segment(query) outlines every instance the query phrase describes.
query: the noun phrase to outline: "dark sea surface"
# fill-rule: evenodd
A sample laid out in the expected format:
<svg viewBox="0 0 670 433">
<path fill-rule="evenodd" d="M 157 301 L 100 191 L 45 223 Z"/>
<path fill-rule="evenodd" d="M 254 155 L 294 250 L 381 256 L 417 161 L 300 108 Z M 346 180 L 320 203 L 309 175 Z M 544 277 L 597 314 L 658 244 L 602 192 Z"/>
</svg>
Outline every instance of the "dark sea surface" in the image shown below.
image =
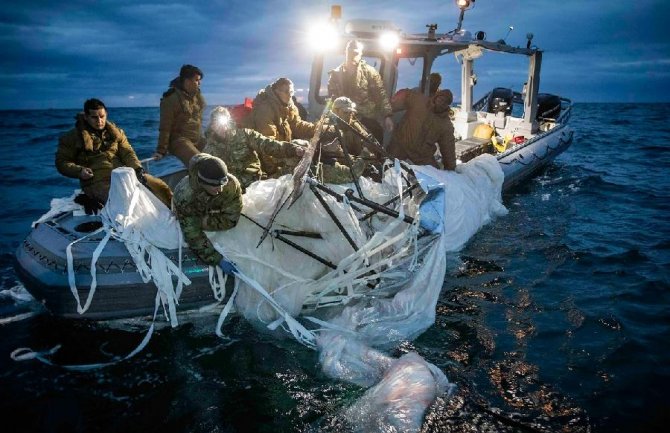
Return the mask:
<svg viewBox="0 0 670 433">
<path fill-rule="evenodd" d="M 461 267 L 447 276 L 438 306 L 437 322 L 416 340 L 401 345 L 391 355 L 414 351 L 441 368 L 457 388 L 451 399 L 438 399 L 425 416 L 424 432 L 589 432 L 629 432 L 668 431 L 670 423 L 670 104 L 575 104 L 571 123 L 576 132 L 573 146 L 542 173 L 503 197 L 509 213 L 480 230 L 460 253 Z M 233 318 L 223 328 L 234 340 L 226 343 L 214 335 L 215 317 L 197 317 L 177 328 L 161 327 L 138 356 L 107 368 L 85 372 L 68 371 L 35 361 L 14 362 L 9 353 L 22 346 L 41 351 L 62 344 L 53 361 L 63 364 L 98 362 L 130 352 L 141 341 L 148 325 L 141 323 L 134 328 L 63 320 L 51 316 L 25 292 L 13 269 L 14 252 L 30 229 L 30 223 L 49 209 L 50 198 L 69 196 L 77 183 L 56 173 L 53 162 L 58 136 L 72 126 L 76 110 L 0 111 L 0 222 L 0 410 L 3 432 L 340 432 L 340 412 L 357 400 L 366 389 L 330 379 L 321 374 L 316 353 L 291 340 L 278 341 L 258 333 L 241 319 Z M 141 159 L 150 156 L 157 140 L 158 108 L 110 109 L 109 118 L 124 129 Z"/>
</svg>

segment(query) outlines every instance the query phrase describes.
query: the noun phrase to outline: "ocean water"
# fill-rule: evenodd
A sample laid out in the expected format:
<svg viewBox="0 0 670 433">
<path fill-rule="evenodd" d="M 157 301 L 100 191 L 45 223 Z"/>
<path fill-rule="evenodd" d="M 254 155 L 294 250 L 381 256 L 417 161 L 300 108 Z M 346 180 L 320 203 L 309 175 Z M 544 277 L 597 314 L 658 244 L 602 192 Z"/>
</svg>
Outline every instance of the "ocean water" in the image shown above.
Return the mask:
<svg viewBox="0 0 670 433">
<path fill-rule="evenodd" d="M 575 104 L 571 124 L 576 131 L 574 145 L 542 173 L 502 197 L 510 213 L 480 230 L 460 253 L 461 267 L 447 275 L 437 310 L 437 322 L 422 335 L 396 348 L 394 356 L 413 350 L 441 369 L 458 388 L 450 399 L 439 398 L 428 411 L 422 431 L 429 432 L 628 432 L 667 431 L 670 420 L 670 167 L 670 104 Z M 132 359 L 101 370 L 74 372 L 32 361 L 14 362 L 8 354 L 21 346 L 41 350 L 63 345 L 53 359 L 60 364 L 99 362 L 130 352 L 143 338 L 147 324 L 139 323 L 133 328 L 58 319 L 49 315 L 22 287 L 13 269 L 13 254 L 35 220 L 48 209 L 50 198 L 70 195 L 77 182 L 59 175 L 52 164 L 58 136 L 71 127 L 77 110 L 0 111 L 0 199 L 0 410 L 4 431 L 31 432 L 340 432 L 342 411 L 360 397 L 366 389 L 327 378 L 320 371 L 316 353 L 290 340 L 277 341 L 259 333 L 241 319 L 233 318 L 223 328 L 233 340 L 225 342 L 214 335 L 214 318 L 201 316 L 175 329 L 159 328 L 144 351 Z M 110 108 L 110 118 L 124 129 L 141 159 L 150 155 L 157 140 L 158 108 Z"/>
</svg>

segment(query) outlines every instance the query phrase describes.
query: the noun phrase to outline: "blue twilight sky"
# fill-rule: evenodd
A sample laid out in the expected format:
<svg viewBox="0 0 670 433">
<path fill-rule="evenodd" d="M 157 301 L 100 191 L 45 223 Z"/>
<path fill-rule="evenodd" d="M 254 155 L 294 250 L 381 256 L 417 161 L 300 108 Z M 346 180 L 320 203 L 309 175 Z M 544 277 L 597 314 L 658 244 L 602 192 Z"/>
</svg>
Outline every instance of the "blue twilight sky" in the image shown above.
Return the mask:
<svg viewBox="0 0 670 433">
<path fill-rule="evenodd" d="M 333 3 L 342 4 L 343 19 L 370 18 L 390 20 L 407 33 L 425 32 L 427 23 L 438 23 L 438 34 L 456 27 L 458 12 L 452 0 L 391 1 L 387 0 L 331 1 L 309 0 L 251 0 L 170 2 L 147 0 L 101 0 L 91 1 L 23 0 L 0 10 L 0 109 L 78 108 L 88 97 L 100 97 L 110 106 L 157 106 L 162 93 L 184 62 L 198 65 L 206 74 L 201 88 L 210 105 L 238 103 L 278 77 L 287 76 L 294 80 L 301 99 L 308 84 L 311 57 L 305 43 L 307 29 L 311 23 L 327 18 Z M 670 17 L 670 3 L 666 0 L 477 0 L 475 8 L 466 12 L 464 28 L 472 31 L 485 30 L 490 41 L 504 37 L 510 25 L 515 27 L 506 40 L 511 45 L 525 45 L 526 32 L 535 33 L 534 43 L 545 51 L 540 90 L 565 96 L 579 102 L 670 102 L 670 36 L 666 22 Z M 475 93 L 482 94 L 493 86 L 512 86 L 519 90 L 518 80 L 509 78 L 510 72 L 524 70 L 518 64 L 509 69 L 493 61 L 475 70 L 481 79 Z"/>
</svg>

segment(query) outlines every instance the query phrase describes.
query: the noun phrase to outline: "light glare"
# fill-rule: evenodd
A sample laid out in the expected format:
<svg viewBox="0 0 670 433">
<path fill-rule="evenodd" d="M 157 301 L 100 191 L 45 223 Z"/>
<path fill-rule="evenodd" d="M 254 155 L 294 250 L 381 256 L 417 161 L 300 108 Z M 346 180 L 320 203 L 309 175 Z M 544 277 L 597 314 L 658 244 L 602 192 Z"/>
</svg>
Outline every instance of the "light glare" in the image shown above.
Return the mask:
<svg viewBox="0 0 670 433">
<path fill-rule="evenodd" d="M 399 38 L 397 33 L 393 32 L 386 32 L 380 35 L 379 42 L 383 50 L 392 51 L 398 46 L 399 42 Z"/>
<path fill-rule="evenodd" d="M 329 24 L 318 24 L 311 27 L 308 33 L 308 42 L 311 48 L 318 51 L 325 51 L 333 49 L 337 46 L 339 38 L 338 32 L 334 26 Z"/>
</svg>

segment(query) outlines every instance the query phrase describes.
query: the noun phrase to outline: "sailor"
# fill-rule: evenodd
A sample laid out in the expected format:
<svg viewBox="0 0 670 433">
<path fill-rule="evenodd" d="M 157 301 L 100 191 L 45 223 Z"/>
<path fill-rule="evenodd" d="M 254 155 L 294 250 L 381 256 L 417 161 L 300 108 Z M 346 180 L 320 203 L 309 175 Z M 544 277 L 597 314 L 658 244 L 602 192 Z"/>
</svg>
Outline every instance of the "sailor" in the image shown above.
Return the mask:
<svg viewBox="0 0 670 433">
<path fill-rule="evenodd" d="M 406 110 L 404 115 L 392 136 L 389 148 L 389 154 L 393 157 L 419 165 L 429 165 L 440 168 L 435 156 L 436 150 L 436 143 L 441 155 L 442 168 L 446 170 L 454 170 L 456 166 L 456 159 L 454 129 L 450 117 L 450 105 L 453 100 L 453 96 L 450 90 L 439 90 L 432 96 L 427 96 L 418 91 L 409 91 L 394 97 L 393 106 L 394 111 Z"/>
<path fill-rule="evenodd" d="M 178 77 L 171 81 L 168 89 L 163 95 L 160 102 L 160 119 L 158 144 L 153 157 L 158 160 L 165 156 L 168 152 L 176 156 L 188 167 L 189 160 L 196 154 L 200 152 L 204 146 L 204 138 L 201 133 L 202 117 L 206 104 L 205 100 L 200 91 L 201 81 L 204 75 L 198 67 L 186 64 L 182 66 Z"/>
<path fill-rule="evenodd" d="M 173 204 L 173 210 L 180 224 L 184 237 L 192 251 L 204 262 L 213 266 L 218 264 L 225 273 L 231 275 L 236 272 L 235 265 L 218 252 L 204 232 L 228 230 L 236 226 L 242 210 L 242 192 L 240 184 L 236 177 L 229 173 L 225 164 L 221 159 L 206 153 L 198 153 L 189 162 L 188 175 L 179 182 L 175 189 Z"/>
<path fill-rule="evenodd" d="M 429 86 L 429 96 L 434 96 L 440 88 L 442 81 L 442 75 L 436 72 L 434 72 L 429 74 L 428 84 Z"/>
<path fill-rule="evenodd" d="M 244 190 L 255 181 L 284 174 L 289 171 L 282 168 L 286 163 L 286 159 L 290 157 L 290 171 L 296 164 L 292 161 L 301 155 L 304 148 L 285 141 L 279 141 L 265 136 L 251 129 L 237 128 L 231 118 L 229 111 L 225 107 L 219 106 L 213 109 L 207 129 L 205 133 L 206 141 L 205 152 L 222 159 L 228 165 L 228 170 L 237 176 Z"/>
<path fill-rule="evenodd" d="M 267 137 L 282 141 L 290 142 L 295 139 L 307 140 L 314 135 L 315 125 L 304 120 L 299 113 L 298 108 L 293 101 L 294 91 L 294 85 L 290 79 L 282 77 L 258 92 L 253 104 L 252 112 L 246 117 L 242 125 L 255 130 Z"/>
<path fill-rule="evenodd" d="M 373 159 L 373 153 L 365 146 L 369 146 L 374 152 L 375 148 L 362 137 L 370 137 L 369 131 L 361 124 L 356 115 L 356 105 L 350 98 L 344 97 L 337 97 L 332 105 L 332 111 L 334 115 L 328 121 L 327 131 L 323 133 L 325 137 L 320 141 L 329 143 L 321 146 L 321 151 L 324 156 L 342 159 L 344 156 L 343 144 L 350 156 L 360 156 L 369 159 Z"/>
<path fill-rule="evenodd" d="M 357 40 L 352 40 L 347 43 L 345 51 L 345 61 L 329 73 L 328 90 L 329 97 L 333 100 L 341 96 L 346 96 L 356 103 L 361 122 L 368 128 L 379 142 L 383 143 L 383 133 L 385 128 L 390 133 L 393 129 L 392 110 L 384 88 L 382 79 L 376 69 L 362 60 L 363 44 Z M 379 121 L 383 120 L 383 128 Z"/>
<path fill-rule="evenodd" d="M 84 195 L 77 198 L 77 202 L 85 206 L 87 213 L 95 213 L 104 206 L 107 200 L 110 188 L 112 170 L 119 167 L 130 167 L 134 169 L 138 179 L 154 193 L 169 208 L 173 194 L 167 184 L 161 180 L 145 173 L 139 160 L 136 155 L 123 130 L 107 120 L 107 108 L 101 100 L 93 98 L 85 101 L 83 112 L 77 115 L 75 127 L 60 137 L 59 144 L 55 157 L 56 169 L 64 176 L 79 179 Z"/>
</svg>

